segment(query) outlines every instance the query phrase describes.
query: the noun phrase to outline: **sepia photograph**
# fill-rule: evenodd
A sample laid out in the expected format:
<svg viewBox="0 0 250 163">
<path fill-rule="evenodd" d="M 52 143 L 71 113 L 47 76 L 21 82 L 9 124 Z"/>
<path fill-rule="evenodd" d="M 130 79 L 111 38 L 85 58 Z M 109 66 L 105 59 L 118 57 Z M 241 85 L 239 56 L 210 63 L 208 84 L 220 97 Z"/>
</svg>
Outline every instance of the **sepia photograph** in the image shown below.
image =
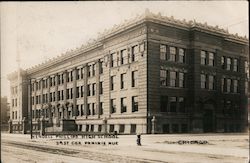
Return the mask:
<svg viewBox="0 0 250 163">
<path fill-rule="evenodd" d="M 30 2 L 0 2 L 1 96 L 1 163 L 157 163 L 249 163 L 250 89 L 249 76 L 249 10 L 247 1 L 120 1 Z"/>
</svg>

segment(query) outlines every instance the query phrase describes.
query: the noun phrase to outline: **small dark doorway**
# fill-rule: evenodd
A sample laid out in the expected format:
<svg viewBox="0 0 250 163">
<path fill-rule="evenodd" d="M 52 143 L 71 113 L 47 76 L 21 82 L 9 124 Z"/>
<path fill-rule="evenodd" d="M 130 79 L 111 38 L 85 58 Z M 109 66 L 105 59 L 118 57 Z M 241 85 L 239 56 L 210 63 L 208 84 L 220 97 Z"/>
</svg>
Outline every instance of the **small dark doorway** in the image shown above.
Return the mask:
<svg viewBox="0 0 250 163">
<path fill-rule="evenodd" d="M 213 124 L 214 126 L 213 121 L 213 110 L 209 109 L 205 109 L 204 111 L 203 122 L 203 128 L 204 132 L 213 132 Z"/>
</svg>

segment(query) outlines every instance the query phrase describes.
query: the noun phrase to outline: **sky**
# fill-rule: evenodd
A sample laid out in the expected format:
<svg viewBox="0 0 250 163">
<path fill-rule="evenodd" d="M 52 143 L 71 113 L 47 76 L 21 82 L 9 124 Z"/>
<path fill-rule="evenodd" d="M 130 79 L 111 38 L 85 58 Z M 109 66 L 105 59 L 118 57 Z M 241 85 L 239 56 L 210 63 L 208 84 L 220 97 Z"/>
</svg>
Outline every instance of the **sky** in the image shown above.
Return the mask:
<svg viewBox="0 0 250 163">
<path fill-rule="evenodd" d="M 59 55 L 71 49 L 74 49 L 86 43 L 89 39 L 93 39 L 97 38 L 99 32 L 101 33 L 106 29 L 110 29 L 113 25 L 122 23 L 126 19 L 134 18 L 138 14 L 142 14 L 147 7 L 151 12 L 156 14 L 160 11 L 163 16 L 173 16 L 177 19 L 195 20 L 202 23 L 207 22 L 208 25 L 218 26 L 228 30 L 231 33 L 237 33 L 241 36 L 249 36 L 248 11 L 248 1 L 156 1 L 111 1 L 107 2 L 101 1 L 98 2 L 91 1 L 87 2 L 0 2 L 0 11 L 1 17 L 0 21 L 1 35 L 1 96 L 10 96 L 9 82 L 7 79 L 7 74 L 16 71 L 18 67 L 16 60 L 17 53 L 19 53 L 21 62 L 19 67 L 26 69 Z"/>
</svg>

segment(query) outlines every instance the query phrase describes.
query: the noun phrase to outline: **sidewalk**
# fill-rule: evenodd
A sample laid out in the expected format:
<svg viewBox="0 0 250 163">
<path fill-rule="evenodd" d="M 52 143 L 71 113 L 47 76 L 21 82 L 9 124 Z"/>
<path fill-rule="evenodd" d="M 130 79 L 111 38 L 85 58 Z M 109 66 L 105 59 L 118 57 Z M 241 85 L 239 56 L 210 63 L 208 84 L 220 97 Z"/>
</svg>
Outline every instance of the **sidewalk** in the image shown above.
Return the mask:
<svg viewBox="0 0 250 163">
<path fill-rule="evenodd" d="M 248 146 L 249 142 L 248 134 L 206 134 L 192 135 L 188 134 L 182 135 L 142 135 L 142 146 L 136 146 L 136 135 L 118 135 L 119 139 L 102 139 L 98 138 L 92 139 L 74 139 L 76 138 L 70 139 L 46 138 L 30 139 L 30 135 L 10 134 L 2 134 L 2 141 L 17 141 L 19 142 L 36 144 L 40 146 L 49 146 L 58 148 L 79 150 L 80 151 L 87 151 L 114 155 L 118 155 L 122 157 L 126 157 L 141 158 L 153 160 L 158 161 L 175 161 L 179 162 L 183 161 L 184 156 L 191 158 L 195 160 L 200 160 L 209 158 L 213 158 L 218 161 L 222 159 L 227 159 L 232 162 L 237 161 L 243 160 L 247 160 L 249 152 Z M 177 142 L 181 140 L 188 141 L 200 140 L 202 141 L 206 140 L 208 144 L 171 144 L 165 142 Z M 118 142 L 118 145 L 98 145 L 94 144 L 86 145 L 83 143 L 88 142 L 104 142 Z M 58 144 L 57 146 L 58 142 L 68 142 L 67 145 Z M 80 141 L 81 145 L 78 144 Z"/>
</svg>

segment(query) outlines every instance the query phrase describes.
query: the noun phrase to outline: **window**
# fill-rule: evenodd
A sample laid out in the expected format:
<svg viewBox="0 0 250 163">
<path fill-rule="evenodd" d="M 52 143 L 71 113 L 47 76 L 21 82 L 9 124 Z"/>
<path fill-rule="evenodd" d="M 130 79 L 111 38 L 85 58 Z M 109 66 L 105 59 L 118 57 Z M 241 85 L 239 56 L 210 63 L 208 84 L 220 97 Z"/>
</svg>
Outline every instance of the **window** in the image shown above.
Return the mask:
<svg viewBox="0 0 250 163">
<path fill-rule="evenodd" d="M 79 88 L 79 87 L 76 87 L 76 98 L 79 98 L 79 93 L 80 95 Z"/>
<path fill-rule="evenodd" d="M 160 101 L 160 106 L 161 112 L 167 112 L 168 101 L 168 97 L 166 96 L 161 96 Z"/>
<path fill-rule="evenodd" d="M 70 74 L 70 81 L 73 81 L 73 71 L 71 71 Z"/>
<path fill-rule="evenodd" d="M 132 71 L 132 87 L 137 87 L 137 81 L 138 75 L 138 71 Z"/>
<path fill-rule="evenodd" d="M 214 76 L 210 75 L 209 74 L 209 78 L 208 89 L 213 90 L 214 88 Z"/>
<path fill-rule="evenodd" d="M 83 86 L 79 87 L 81 88 L 81 97 L 83 97 L 84 93 L 84 87 Z"/>
<path fill-rule="evenodd" d="M 227 58 L 227 65 L 226 70 L 230 70 L 231 68 L 231 58 Z"/>
<path fill-rule="evenodd" d="M 88 72 L 88 77 L 92 76 L 91 75 L 91 70 L 92 66 L 90 65 L 88 65 L 88 70 L 87 68 Z"/>
<path fill-rule="evenodd" d="M 103 94 L 103 82 L 100 82 L 99 85 L 99 94 Z"/>
<path fill-rule="evenodd" d="M 214 53 L 209 52 L 209 56 L 208 65 L 210 66 L 214 66 Z"/>
<path fill-rule="evenodd" d="M 130 129 L 131 134 L 136 133 L 136 124 L 131 124 L 131 131 Z"/>
<path fill-rule="evenodd" d="M 71 88 L 70 91 L 71 95 L 70 96 L 72 100 L 73 98 L 73 88 Z"/>
<path fill-rule="evenodd" d="M 89 130 L 89 125 L 86 125 L 86 132 L 90 131 Z"/>
<path fill-rule="evenodd" d="M 79 112 L 80 114 L 79 105 L 76 105 L 76 109 L 77 113 L 76 116 L 79 116 L 80 115 Z"/>
<path fill-rule="evenodd" d="M 110 90 L 114 90 L 114 82 L 115 76 L 111 76 L 110 79 Z"/>
<path fill-rule="evenodd" d="M 185 99 L 183 97 L 179 97 L 179 101 L 178 99 L 179 103 L 179 112 L 183 112 L 181 113 L 185 112 Z"/>
<path fill-rule="evenodd" d="M 64 100 L 64 91 L 63 90 L 61 91 L 61 96 L 62 96 L 61 100 Z M 47 95 L 46 95 L 47 96 Z M 47 98 L 47 97 L 46 97 Z"/>
<path fill-rule="evenodd" d="M 167 49 L 166 45 L 160 45 L 160 59 L 162 60 L 166 60 Z"/>
<path fill-rule="evenodd" d="M 206 88 L 206 75 L 205 74 L 201 74 L 201 88 L 204 89 Z"/>
<path fill-rule="evenodd" d="M 52 102 L 52 93 L 50 93 L 50 102 Z"/>
<path fill-rule="evenodd" d="M 45 80 L 42 80 L 42 88 L 45 88 Z M 60 84 L 59 82 L 58 84 Z"/>
<path fill-rule="evenodd" d="M 237 73 L 238 69 L 238 60 L 237 59 L 233 59 L 233 71 L 236 71 Z"/>
<path fill-rule="evenodd" d="M 231 88 L 231 79 L 227 79 L 227 92 L 230 92 Z"/>
<path fill-rule="evenodd" d="M 132 112 L 134 112 L 138 111 L 138 97 L 136 96 L 132 96 Z"/>
<path fill-rule="evenodd" d="M 90 131 L 93 132 L 94 130 L 94 125 L 91 125 L 90 127 Z"/>
<path fill-rule="evenodd" d="M 99 107 L 99 114 L 102 115 L 103 113 L 103 102 L 100 102 Z"/>
<path fill-rule="evenodd" d="M 100 65 L 99 69 L 99 73 L 102 74 L 103 72 L 103 65 L 104 67 L 103 61 L 100 61 L 99 67 Z"/>
<path fill-rule="evenodd" d="M 119 133 L 124 133 L 125 127 L 124 123 L 123 125 L 122 123 L 119 127 Z"/>
<path fill-rule="evenodd" d="M 63 85 L 64 81 L 64 74 L 62 74 L 61 79 L 62 77 L 62 82 L 61 82 Z"/>
<path fill-rule="evenodd" d="M 70 72 L 67 72 L 67 82 L 71 81 L 70 80 Z"/>
<path fill-rule="evenodd" d="M 223 55 L 221 58 L 221 65 L 222 69 L 225 69 L 225 57 Z"/>
<path fill-rule="evenodd" d="M 172 71 L 170 73 L 170 86 L 172 87 L 176 87 L 176 72 Z"/>
<path fill-rule="evenodd" d="M 43 96 L 39 95 L 39 104 L 43 103 L 42 102 L 42 97 Z M 55 91 L 54 93 L 54 102 L 55 100 Z"/>
<path fill-rule="evenodd" d="M 170 47 L 170 56 L 169 60 L 172 61 L 176 61 L 176 48 L 174 47 Z"/>
<path fill-rule="evenodd" d="M 185 61 L 185 53 L 184 49 L 180 48 L 179 51 L 179 61 L 180 63 L 184 63 Z"/>
<path fill-rule="evenodd" d="M 92 96 L 94 96 L 96 92 L 96 84 L 94 82 L 92 85 Z"/>
<path fill-rule="evenodd" d="M 84 68 L 81 68 L 81 79 L 83 79 L 84 75 Z"/>
<path fill-rule="evenodd" d="M 91 88 L 89 83 L 87 86 L 87 95 L 90 96 L 91 94 Z"/>
<path fill-rule="evenodd" d="M 92 103 L 92 115 L 95 115 L 95 103 Z"/>
<path fill-rule="evenodd" d="M 160 70 L 160 81 L 162 86 L 167 86 L 167 70 Z"/>
<path fill-rule="evenodd" d="M 123 74 L 121 74 L 121 80 L 120 78 L 121 82 L 120 84 L 122 85 L 120 85 L 122 90 L 123 89 L 125 88 L 125 73 Z"/>
<path fill-rule="evenodd" d="M 176 112 L 176 110 L 177 102 L 176 97 L 171 97 L 169 98 L 170 108 L 170 112 Z"/>
<path fill-rule="evenodd" d="M 205 51 L 201 51 L 201 65 L 205 65 L 206 63 L 206 52 Z"/>
<path fill-rule="evenodd" d="M 95 76 L 96 68 L 96 64 L 93 64 L 92 67 L 92 76 Z"/>
<path fill-rule="evenodd" d="M 121 98 L 121 113 L 128 111 L 127 110 L 127 105 L 126 98 Z"/>
<path fill-rule="evenodd" d="M 238 80 L 233 80 L 233 92 L 236 93 L 238 92 Z"/>
<path fill-rule="evenodd" d="M 82 104 L 81 106 L 81 116 L 85 115 L 84 114 L 84 109 Z"/>
<path fill-rule="evenodd" d="M 91 104 L 89 102 L 87 105 L 87 115 L 91 115 L 90 108 L 91 110 L 90 106 L 91 108 Z"/>
<path fill-rule="evenodd" d="M 184 79 L 184 73 L 181 73 L 180 71 L 179 76 L 179 87 L 182 88 L 184 87 L 184 82 L 185 84 Z"/>
<path fill-rule="evenodd" d="M 81 69 L 76 69 L 76 80 L 79 80 L 81 75 L 80 72 L 81 74 Z"/>
<path fill-rule="evenodd" d="M 69 99 L 70 95 L 69 89 L 67 89 L 66 92 L 66 99 Z"/>
<path fill-rule="evenodd" d="M 110 125 L 110 131 L 109 129 L 110 133 L 114 132 L 114 125 Z"/>
<path fill-rule="evenodd" d="M 101 132 L 102 130 L 102 125 L 98 125 L 98 132 Z"/>
<path fill-rule="evenodd" d="M 131 61 L 133 62 L 138 60 L 137 53 L 138 55 L 139 49 L 138 45 L 132 47 Z"/>
<path fill-rule="evenodd" d="M 111 67 L 115 67 L 115 53 L 114 53 L 110 55 L 110 65 Z"/>
<path fill-rule="evenodd" d="M 121 65 L 124 64 L 128 63 L 127 62 L 128 57 L 127 54 L 127 50 L 125 49 L 123 50 L 121 50 Z"/>
<path fill-rule="evenodd" d="M 59 102 L 61 97 L 60 94 L 62 92 L 58 91 L 57 91 L 57 97 Z M 43 100 L 44 103 L 45 95 L 44 94 L 43 97 L 44 95 Z"/>
<path fill-rule="evenodd" d="M 62 84 L 61 83 L 61 75 L 58 75 L 58 85 Z M 44 88 L 45 86 L 45 81 L 44 83 Z"/>
<path fill-rule="evenodd" d="M 225 79 L 223 77 L 221 80 L 221 91 L 224 92 L 225 90 Z"/>
<path fill-rule="evenodd" d="M 115 99 L 111 99 L 110 103 L 111 107 L 111 113 L 115 113 L 116 111 L 116 100 Z"/>
</svg>

